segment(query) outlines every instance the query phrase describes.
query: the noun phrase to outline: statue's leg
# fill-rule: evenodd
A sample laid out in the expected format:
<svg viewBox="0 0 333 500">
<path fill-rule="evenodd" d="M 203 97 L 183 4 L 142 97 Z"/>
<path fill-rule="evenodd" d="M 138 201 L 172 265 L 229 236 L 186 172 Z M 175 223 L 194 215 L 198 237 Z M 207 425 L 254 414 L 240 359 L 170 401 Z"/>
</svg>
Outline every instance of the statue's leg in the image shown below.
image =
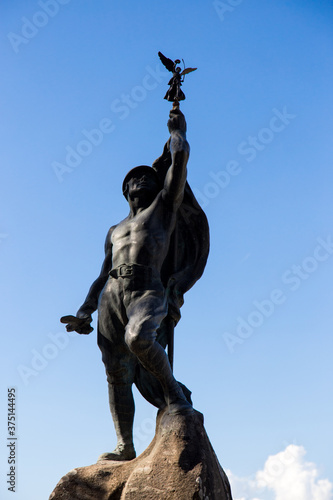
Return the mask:
<svg viewBox="0 0 333 500">
<path fill-rule="evenodd" d="M 137 456 L 134 448 L 133 439 L 134 403 L 131 384 L 122 385 L 109 383 L 108 385 L 110 410 L 112 416 L 117 438 L 117 444 L 115 450 L 110 453 L 105 453 L 100 456 L 98 460 L 131 460 Z"/>
<path fill-rule="evenodd" d="M 98 335 L 98 344 L 102 354 L 102 360 L 105 366 L 108 384 L 109 403 L 117 438 L 117 444 L 115 450 L 110 453 L 105 453 L 99 457 L 99 460 L 130 460 L 136 457 L 133 440 L 134 401 L 132 391 L 137 360 L 135 356 L 130 352 L 124 340 L 125 325 L 128 320 L 122 302 L 121 290 L 116 282 L 110 280 L 102 295 L 99 306 Z"/>
<path fill-rule="evenodd" d="M 120 353 L 110 349 L 108 340 L 99 335 L 99 346 L 102 352 L 102 357 L 105 364 L 108 384 L 109 405 L 117 437 L 117 444 L 115 450 L 110 453 L 105 453 L 99 457 L 99 460 L 132 460 L 136 455 L 133 442 L 133 425 L 135 408 L 132 390 L 136 360 L 132 354 L 127 352 L 125 356 L 119 356 Z"/>
<path fill-rule="evenodd" d="M 132 342 L 132 348 L 138 358 L 144 367 L 158 379 L 163 389 L 165 401 L 169 408 L 169 412 L 175 413 L 193 412 L 192 407 L 185 397 L 178 383 L 173 375 L 167 355 L 162 346 L 154 340 L 148 348 L 141 348 L 140 341 L 136 341 Z"/>
<path fill-rule="evenodd" d="M 158 379 L 163 389 L 165 402 L 169 407 L 169 411 L 173 413 L 180 413 L 193 411 L 192 407 L 185 397 L 178 383 L 174 378 L 166 352 L 163 348 L 156 340 L 156 332 L 167 312 L 167 308 L 164 294 L 157 290 L 154 292 L 146 293 L 134 300 L 132 295 L 132 301 L 130 305 L 127 309 L 128 319 L 129 320 L 125 330 L 125 341 L 132 353 L 134 353 L 142 365 L 153 375 Z"/>
</svg>

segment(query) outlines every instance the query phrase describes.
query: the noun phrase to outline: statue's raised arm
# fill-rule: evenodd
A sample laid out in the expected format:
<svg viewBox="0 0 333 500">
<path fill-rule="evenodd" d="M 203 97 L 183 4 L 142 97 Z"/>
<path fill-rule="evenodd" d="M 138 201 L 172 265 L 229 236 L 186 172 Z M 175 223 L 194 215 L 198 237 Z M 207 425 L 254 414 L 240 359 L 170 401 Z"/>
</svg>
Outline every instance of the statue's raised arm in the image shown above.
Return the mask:
<svg viewBox="0 0 333 500">
<path fill-rule="evenodd" d="M 172 204 L 173 208 L 177 211 L 183 199 L 187 173 L 187 165 L 190 149 L 186 137 L 186 122 L 183 114 L 178 107 L 171 109 L 169 117 L 168 126 L 170 134 L 169 144 L 171 159 L 171 165 L 167 171 L 164 182 L 164 188 L 162 194 L 163 199 Z"/>
</svg>

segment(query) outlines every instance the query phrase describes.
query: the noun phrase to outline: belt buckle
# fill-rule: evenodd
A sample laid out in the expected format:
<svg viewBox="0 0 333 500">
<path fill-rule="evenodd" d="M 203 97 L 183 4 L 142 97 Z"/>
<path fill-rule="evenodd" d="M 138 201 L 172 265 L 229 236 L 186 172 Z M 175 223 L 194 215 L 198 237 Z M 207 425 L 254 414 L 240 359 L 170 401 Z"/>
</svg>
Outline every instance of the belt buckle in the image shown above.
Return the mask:
<svg viewBox="0 0 333 500">
<path fill-rule="evenodd" d="M 122 265 L 124 266 L 120 266 L 119 270 L 119 274 L 121 277 L 126 276 L 132 276 L 133 272 L 133 270 L 132 266 Z"/>
</svg>

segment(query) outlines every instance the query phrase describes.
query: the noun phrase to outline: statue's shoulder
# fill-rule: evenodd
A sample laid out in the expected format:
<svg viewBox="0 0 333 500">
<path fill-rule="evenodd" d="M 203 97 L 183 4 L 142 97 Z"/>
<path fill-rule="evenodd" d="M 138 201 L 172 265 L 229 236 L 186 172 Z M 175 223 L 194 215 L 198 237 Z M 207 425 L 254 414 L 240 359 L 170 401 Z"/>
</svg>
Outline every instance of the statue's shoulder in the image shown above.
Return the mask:
<svg viewBox="0 0 333 500">
<path fill-rule="evenodd" d="M 111 226 L 108 231 L 107 234 L 106 239 L 110 239 L 114 230 L 115 230 L 118 225 L 119 224 L 114 224 L 116 225 Z"/>
</svg>

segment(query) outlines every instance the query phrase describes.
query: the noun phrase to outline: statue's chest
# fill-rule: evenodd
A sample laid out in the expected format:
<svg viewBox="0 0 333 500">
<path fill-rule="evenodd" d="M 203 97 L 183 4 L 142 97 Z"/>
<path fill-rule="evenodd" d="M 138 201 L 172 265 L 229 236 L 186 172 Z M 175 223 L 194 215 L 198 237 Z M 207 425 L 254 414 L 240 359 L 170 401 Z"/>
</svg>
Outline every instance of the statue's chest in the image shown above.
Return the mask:
<svg viewBox="0 0 333 500">
<path fill-rule="evenodd" d="M 142 238 L 146 233 L 146 235 L 150 234 L 154 232 L 154 230 L 152 222 L 149 218 L 137 216 L 129 221 L 124 222 L 119 225 L 114 231 L 112 236 L 113 244 L 125 239 L 136 239 L 140 235 Z"/>
</svg>

